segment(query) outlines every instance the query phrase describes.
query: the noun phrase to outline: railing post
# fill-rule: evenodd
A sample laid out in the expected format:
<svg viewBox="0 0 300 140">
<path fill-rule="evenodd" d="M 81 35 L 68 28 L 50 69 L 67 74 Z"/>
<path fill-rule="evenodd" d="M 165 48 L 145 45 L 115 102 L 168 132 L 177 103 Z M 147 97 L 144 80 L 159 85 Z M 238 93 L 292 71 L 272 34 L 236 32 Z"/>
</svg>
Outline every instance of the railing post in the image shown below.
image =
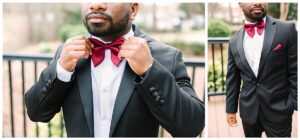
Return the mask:
<svg viewBox="0 0 300 140">
<path fill-rule="evenodd" d="M 26 117 L 25 102 L 25 78 L 24 65 L 24 61 L 21 61 L 21 65 L 22 77 L 22 97 L 23 101 L 22 99 L 23 105 L 23 129 L 24 137 L 27 137 L 26 122 Z"/>
<path fill-rule="evenodd" d="M 9 59 L 8 64 L 9 83 L 10 95 L 9 93 L 10 97 L 10 103 L 11 115 L 10 113 L 11 117 L 10 115 L 11 119 L 11 132 L 13 138 L 15 136 L 14 125 L 14 113 L 13 98 L 13 91 L 12 78 L 11 69 L 12 71 L 11 66 L 11 62 Z"/>
</svg>

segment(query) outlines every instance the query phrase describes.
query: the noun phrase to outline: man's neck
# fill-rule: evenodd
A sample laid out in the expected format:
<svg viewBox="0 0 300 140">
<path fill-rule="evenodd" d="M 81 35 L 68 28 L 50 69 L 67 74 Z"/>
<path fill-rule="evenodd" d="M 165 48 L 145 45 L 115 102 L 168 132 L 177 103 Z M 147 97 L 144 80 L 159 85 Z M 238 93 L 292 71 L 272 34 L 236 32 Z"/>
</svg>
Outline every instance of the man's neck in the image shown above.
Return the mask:
<svg viewBox="0 0 300 140">
<path fill-rule="evenodd" d="M 117 33 L 109 35 L 104 36 L 100 36 L 96 37 L 99 38 L 104 41 L 107 42 L 111 42 L 117 38 L 119 38 L 129 33 L 132 28 L 131 25 L 124 30 L 124 31 Z"/>
<path fill-rule="evenodd" d="M 266 16 L 261 19 L 259 20 L 254 20 L 246 17 L 245 20 L 246 25 L 248 23 L 255 23 L 259 21 L 263 21 L 262 20 L 266 21 Z"/>
<path fill-rule="evenodd" d="M 131 28 L 127 31 L 126 29 L 126 32 L 122 34 L 116 35 L 112 36 L 114 35 L 102 37 L 92 36 L 94 38 L 106 44 L 109 43 L 110 43 L 117 38 L 124 37 L 126 39 L 127 39 L 132 36 L 134 36 L 134 33 L 132 28 Z"/>
</svg>

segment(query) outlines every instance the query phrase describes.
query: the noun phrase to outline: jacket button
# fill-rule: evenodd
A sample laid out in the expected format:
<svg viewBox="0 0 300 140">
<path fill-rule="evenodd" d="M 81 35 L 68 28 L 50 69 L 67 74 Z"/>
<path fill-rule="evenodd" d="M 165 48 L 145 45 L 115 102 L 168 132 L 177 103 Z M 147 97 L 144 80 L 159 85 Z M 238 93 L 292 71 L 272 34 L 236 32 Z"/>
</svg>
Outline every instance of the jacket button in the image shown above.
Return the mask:
<svg viewBox="0 0 300 140">
<path fill-rule="evenodd" d="M 155 98 L 158 96 L 158 92 L 155 92 L 151 95 Z"/>
<path fill-rule="evenodd" d="M 260 86 L 260 83 L 255 84 L 258 86 Z"/>
<path fill-rule="evenodd" d="M 159 101 L 160 106 L 161 105 L 165 103 L 166 102 L 162 99 L 160 100 Z"/>
<path fill-rule="evenodd" d="M 47 92 L 47 88 L 45 87 L 43 87 L 42 90 L 43 93 L 46 93 Z"/>
<path fill-rule="evenodd" d="M 51 85 L 51 80 L 50 79 L 47 81 L 49 85 L 50 83 Z"/>
<path fill-rule="evenodd" d="M 47 82 L 45 85 L 46 88 L 49 88 L 50 86 L 49 82 L 48 84 Z"/>
<path fill-rule="evenodd" d="M 160 100 L 160 96 L 157 96 L 155 99 L 156 103 L 157 102 Z"/>
<path fill-rule="evenodd" d="M 154 87 L 150 87 L 149 90 L 150 92 L 154 92 L 156 89 Z"/>
</svg>

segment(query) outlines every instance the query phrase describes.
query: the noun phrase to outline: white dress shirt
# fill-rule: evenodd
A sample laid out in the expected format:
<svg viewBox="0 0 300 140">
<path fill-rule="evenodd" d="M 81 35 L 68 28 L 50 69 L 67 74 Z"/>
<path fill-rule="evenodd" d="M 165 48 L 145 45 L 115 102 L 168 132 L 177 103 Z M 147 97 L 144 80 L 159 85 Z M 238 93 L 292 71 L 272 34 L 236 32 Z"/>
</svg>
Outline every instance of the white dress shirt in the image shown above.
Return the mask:
<svg viewBox="0 0 300 140">
<path fill-rule="evenodd" d="M 257 27 L 255 27 L 254 30 L 255 30 L 255 34 L 254 34 L 253 38 L 248 35 L 246 31 L 245 30 L 243 43 L 245 55 L 248 62 L 250 66 L 256 77 L 257 77 L 259 68 L 260 61 L 262 49 L 263 47 L 264 36 L 265 32 L 265 27 L 263 32 L 260 36 L 257 32 Z M 256 23 L 247 22 L 249 21 L 245 20 L 245 24 L 254 24 Z M 264 22 L 266 23 L 266 18 L 263 18 Z"/>
<path fill-rule="evenodd" d="M 101 64 L 96 67 L 95 68 L 91 60 L 91 73 L 92 81 L 93 103 L 94 125 L 94 137 L 109 137 L 111 123 L 114 105 L 124 71 L 126 63 L 125 59 L 121 62 L 119 66 L 117 67 L 112 63 L 111 58 L 111 53 L 110 49 L 105 49 L 105 57 Z M 66 82 L 70 81 L 73 72 L 69 72 L 65 70 L 57 63 L 57 75 L 58 79 Z M 134 35 L 132 28 L 127 34 L 123 36 L 126 39 Z M 99 38 L 94 36 L 91 36 L 106 44 L 111 42 L 106 42 Z"/>
</svg>

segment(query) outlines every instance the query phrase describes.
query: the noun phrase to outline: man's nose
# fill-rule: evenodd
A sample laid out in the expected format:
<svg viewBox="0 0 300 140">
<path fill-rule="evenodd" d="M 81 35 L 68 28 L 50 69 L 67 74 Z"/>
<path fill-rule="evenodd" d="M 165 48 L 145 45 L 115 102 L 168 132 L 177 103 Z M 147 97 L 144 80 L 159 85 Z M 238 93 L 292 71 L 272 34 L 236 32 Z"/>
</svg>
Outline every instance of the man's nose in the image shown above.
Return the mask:
<svg viewBox="0 0 300 140">
<path fill-rule="evenodd" d="M 253 5 L 258 7 L 262 7 L 262 3 L 253 3 Z"/>
<path fill-rule="evenodd" d="M 91 11 L 105 11 L 107 7 L 107 4 L 105 3 L 91 3 L 90 8 Z"/>
</svg>

